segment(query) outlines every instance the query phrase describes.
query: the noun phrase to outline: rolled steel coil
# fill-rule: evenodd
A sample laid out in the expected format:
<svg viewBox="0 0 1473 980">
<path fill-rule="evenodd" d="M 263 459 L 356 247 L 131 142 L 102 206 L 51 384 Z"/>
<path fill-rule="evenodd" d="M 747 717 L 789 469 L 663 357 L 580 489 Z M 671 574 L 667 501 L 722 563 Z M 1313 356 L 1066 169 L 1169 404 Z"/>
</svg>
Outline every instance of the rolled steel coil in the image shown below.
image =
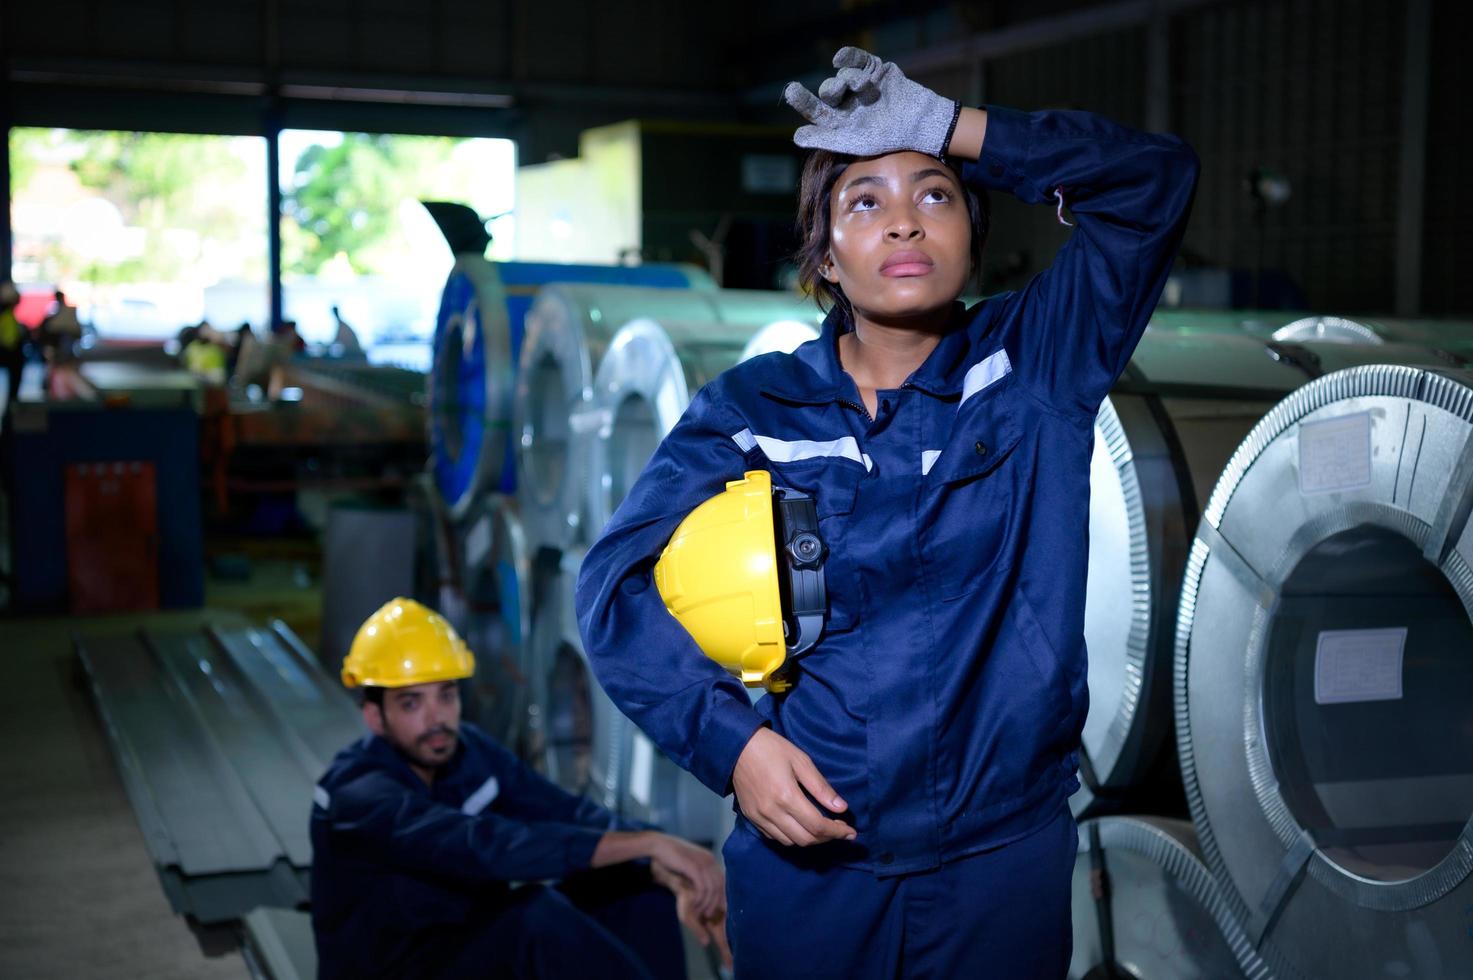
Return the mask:
<svg viewBox="0 0 1473 980">
<path fill-rule="evenodd" d="M 570 792 L 585 795 L 616 813 L 620 805 L 620 789 L 626 776 L 631 725 L 602 690 L 587 659 L 577 627 L 574 596 L 582 552 L 575 549 L 539 566 L 538 600 L 529 658 L 538 723 L 538 756 L 547 777 Z"/>
<path fill-rule="evenodd" d="M 691 323 L 643 318 L 628 322 L 612 339 L 595 375 L 593 409 L 600 421 L 594 438 L 590 438 L 586 511 L 591 529 L 604 526 L 663 438 L 677 422 L 693 394 L 721 372 L 750 357 L 776 351 L 789 352 L 819 333 L 814 325 L 785 320 L 762 327 L 707 323 Z M 620 792 L 622 814 L 655 823 L 692 840 L 715 842 L 730 830 L 730 810 L 722 800 L 658 751 L 641 732 L 631 728 L 630 766 Z"/>
<path fill-rule="evenodd" d="M 1473 977 L 1468 911 L 1473 905 L 1473 554 L 1473 373 L 1373 364 L 1333 373 L 1295 391 L 1253 428 L 1224 468 L 1191 546 L 1181 593 L 1175 655 L 1175 720 L 1182 775 L 1204 857 L 1251 942 L 1298 974 L 1337 977 Z"/>
<path fill-rule="evenodd" d="M 589 543 L 586 512 L 588 441 L 602 424 L 593 404 L 595 372 L 615 333 L 628 322 L 640 318 L 762 327 L 779 321 L 817 322 L 817 310 L 810 302 L 789 293 L 730 290 L 657 291 L 638 288 L 557 284 L 541 289 L 527 317 L 528 328 L 518 375 L 516 410 L 519 457 L 521 510 L 533 547 L 560 551 Z"/>
<path fill-rule="evenodd" d="M 513 751 L 525 751 L 531 695 L 529 660 L 531 613 L 530 558 L 513 500 L 496 493 L 480 498 L 466 522 L 456 533 L 463 603 L 459 612 L 465 638 L 477 656 L 476 671 L 471 683 L 467 714 Z"/>
<path fill-rule="evenodd" d="M 434 354 L 428 385 L 430 452 L 429 467 L 435 486 L 453 520 L 463 519 L 479 495 L 493 491 L 515 491 L 514 452 L 509 438 L 516 367 L 522 343 L 524 320 L 533 292 L 544 283 L 560 281 L 627 284 L 662 289 L 714 288 L 708 275 L 693 266 L 654 264 L 629 267 L 532 263 L 491 263 L 476 253 L 458 254 L 442 294 L 433 343 Z"/>
<path fill-rule="evenodd" d="M 1070 980 L 1097 980 L 1121 975 L 1147 980 L 1268 980 L 1272 975 L 1226 904 L 1219 886 L 1204 863 L 1190 822 L 1158 818 L 1106 817 L 1082 823 L 1072 885 L 1073 951 L 1069 972 Z"/>
<path fill-rule="evenodd" d="M 597 536 L 663 439 L 679 419 L 694 394 L 719 374 L 764 348 L 792 350 L 806 337 L 816 336 L 816 327 L 787 321 L 764 327 L 640 318 L 625 324 L 611 340 L 596 372 L 590 416 L 596 423 L 591 438 L 585 442 L 588 453 L 585 508 L 589 530 Z"/>
<path fill-rule="evenodd" d="M 1076 814 L 1143 808 L 1167 811 L 1180 806 L 1162 782 L 1176 780 L 1171 750 L 1171 669 L 1179 589 L 1193 534 L 1208 493 L 1234 451 L 1257 422 L 1280 398 L 1329 370 L 1381 360 L 1417 364 L 1438 359 L 1424 348 L 1388 343 L 1373 346 L 1332 343 L 1286 344 L 1239 335 L 1161 331 L 1146 333 L 1127 370 L 1097 414 L 1091 477 L 1090 553 L 1085 632 L 1089 654 L 1090 712 L 1083 731 L 1082 790 L 1072 802 Z"/>
</svg>

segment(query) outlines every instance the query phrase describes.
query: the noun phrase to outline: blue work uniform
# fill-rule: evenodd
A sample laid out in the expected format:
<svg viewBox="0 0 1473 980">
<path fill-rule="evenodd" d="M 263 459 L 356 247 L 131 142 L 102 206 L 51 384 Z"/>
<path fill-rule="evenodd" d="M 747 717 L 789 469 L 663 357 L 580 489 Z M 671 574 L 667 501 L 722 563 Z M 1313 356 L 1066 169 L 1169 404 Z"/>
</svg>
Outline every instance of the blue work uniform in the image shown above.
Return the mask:
<svg viewBox="0 0 1473 980">
<path fill-rule="evenodd" d="M 1021 289 L 954 310 L 954 326 L 901 388 L 879 391 L 873 419 L 838 357 L 837 338 L 850 325 L 835 310 L 818 338 L 792 354 L 766 354 L 731 369 L 698 392 L 583 562 L 578 593 L 579 620 L 587 651 L 608 694 L 667 754 L 718 793 L 729 793 L 735 761 L 756 728 L 766 724 L 804 750 L 847 803 L 858 840 L 787 849 L 765 841 L 741 815 L 728 846 L 729 937 L 742 974 L 885 976 L 899 962 L 907 975 L 942 974 L 974 948 L 995 977 L 1061 976 L 1053 958 L 1028 958 L 1027 945 L 979 948 L 1010 932 L 1038 944 L 1040 914 L 1069 959 L 1068 872 L 1049 871 L 1058 902 L 999 901 L 1018 883 L 994 879 L 999 848 L 1027 839 L 1072 867 L 1073 822 L 1062 813 L 1077 784 L 1078 747 L 1088 706 L 1084 620 L 1093 421 L 1099 405 L 1127 363 L 1158 299 L 1184 231 L 1200 165 L 1178 137 L 1139 133 L 1083 111 L 1022 113 L 990 106 L 982 158 L 962 169 L 967 183 L 1070 210 L 1077 226 L 1051 266 Z M 820 643 L 800 659 L 791 691 L 752 704 L 740 683 L 707 658 L 663 606 L 650 571 L 677 524 L 695 507 L 753 468 L 816 498 L 830 605 Z M 945 894 L 988 893 L 990 901 L 938 905 L 927 923 L 896 878 L 951 875 Z"/>
<path fill-rule="evenodd" d="M 311 820 L 312 847 L 311 907 L 321 978 L 420 977 L 685 977 L 683 948 L 671 894 L 653 883 L 645 866 L 628 865 L 586 873 L 601 836 L 619 825 L 611 812 L 549 783 L 472 724 L 462 724 L 457 752 L 429 787 L 386 740 L 370 734 L 339 753 L 315 789 Z M 559 890 L 512 882 L 565 879 Z"/>
</svg>

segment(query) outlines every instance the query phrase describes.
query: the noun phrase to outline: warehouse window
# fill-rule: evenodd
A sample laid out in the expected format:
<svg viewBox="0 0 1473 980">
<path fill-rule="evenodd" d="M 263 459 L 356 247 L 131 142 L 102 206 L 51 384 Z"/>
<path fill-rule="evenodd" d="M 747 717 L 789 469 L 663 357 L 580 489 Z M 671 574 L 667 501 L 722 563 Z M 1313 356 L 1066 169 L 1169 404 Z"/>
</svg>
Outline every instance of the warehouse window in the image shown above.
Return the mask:
<svg viewBox="0 0 1473 980">
<path fill-rule="evenodd" d="M 10 132 L 14 275 L 24 294 L 21 318 L 35 325 L 55 288 L 61 288 L 99 337 L 162 338 L 206 317 L 220 327 L 265 323 L 268 305 L 266 230 L 266 144 L 263 138 L 189 135 L 172 133 L 16 128 Z"/>
<path fill-rule="evenodd" d="M 283 312 L 308 344 L 329 346 L 339 339 L 333 306 L 373 358 L 426 367 L 439 298 L 452 263 L 452 252 L 420 200 L 461 202 L 491 220 L 491 258 L 511 258 L 516 144 L 502 139 L 468 139 L 288 129 L 281 134 Z"/>
</svg>

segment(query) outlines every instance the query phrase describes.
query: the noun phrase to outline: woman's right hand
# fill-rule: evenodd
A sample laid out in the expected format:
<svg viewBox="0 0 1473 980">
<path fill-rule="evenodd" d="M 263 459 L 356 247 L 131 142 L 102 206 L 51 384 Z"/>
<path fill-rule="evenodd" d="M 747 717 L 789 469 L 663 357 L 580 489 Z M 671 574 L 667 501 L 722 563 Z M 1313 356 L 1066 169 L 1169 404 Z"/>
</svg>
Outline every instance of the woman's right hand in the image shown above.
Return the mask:
<svg viewBox="0 0 1473 980">
<path fill-rule="evenodd" d="M 939 157 L 946 153 L 958 116 L 958 104 L 907 78 L 899 67 L 857 47 L 843 47 L 832 59 L 836 73 L 823 82 L 816 95 L 797 82 L 790 82 L 784 91 L 784 99 L 809 122 L 797 130 L 793 138 L 797 146 L 862 157 L 912 150 Z"/>
<path fill-rule="evenodd" d="M 783 737 L 766 728 L 760 728 L 748 742 L 738 759 L 733 775 L 733 786 L 742 814 L 767 837 L 787 846 L 807 846 L 831 840 L 854 840 L 858 834 L 850 825 L 824 815 L 805 794 L 805 790 L 832 813 L 843 813 L 848 805 L 833 789 L 815 766 L 809 756 Z"/>
</svg>

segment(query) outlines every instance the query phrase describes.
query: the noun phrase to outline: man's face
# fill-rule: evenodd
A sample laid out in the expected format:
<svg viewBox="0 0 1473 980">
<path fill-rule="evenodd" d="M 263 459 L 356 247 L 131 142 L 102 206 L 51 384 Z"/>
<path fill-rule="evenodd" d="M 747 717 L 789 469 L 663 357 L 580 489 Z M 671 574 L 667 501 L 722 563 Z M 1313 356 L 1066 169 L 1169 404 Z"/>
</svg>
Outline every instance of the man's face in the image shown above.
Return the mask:
<svg viewBox="0 0 1473 980">
<path fill-rule="evenodd" d="M 415 765 L 423 769 L 434 769 L 444 765 L 453 757 L 457 745 L 461 707 L 458 682 L 442 681 L 385 690 L 382 708 L 367 701 L 363 707 L 365 722 L 374 733 L 384 738 Z"/>
</svg>

